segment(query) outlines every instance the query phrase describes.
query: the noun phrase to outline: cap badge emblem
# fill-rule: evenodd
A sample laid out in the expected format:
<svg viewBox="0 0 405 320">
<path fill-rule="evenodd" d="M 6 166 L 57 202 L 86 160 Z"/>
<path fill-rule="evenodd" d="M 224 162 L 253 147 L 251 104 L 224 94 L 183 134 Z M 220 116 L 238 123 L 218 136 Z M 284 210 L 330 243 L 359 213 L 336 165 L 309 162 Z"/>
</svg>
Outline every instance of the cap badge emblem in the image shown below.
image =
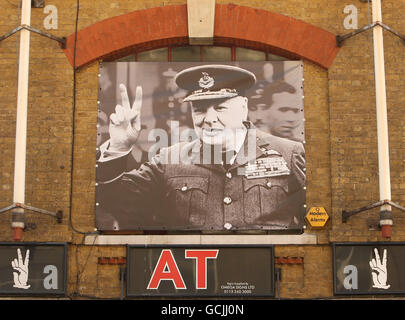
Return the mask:
<svg viewBox="0 0 405 320">
<path fill-rule="evenodd" d="M 203 77 L 199 79 L 199 84 L 200 88 L 207 89 L 209 89 L 214 86 L 214 79 L 211 77 L 210 77 L 208 73 L 204 72 L 202 72 Z"/>
</svg>

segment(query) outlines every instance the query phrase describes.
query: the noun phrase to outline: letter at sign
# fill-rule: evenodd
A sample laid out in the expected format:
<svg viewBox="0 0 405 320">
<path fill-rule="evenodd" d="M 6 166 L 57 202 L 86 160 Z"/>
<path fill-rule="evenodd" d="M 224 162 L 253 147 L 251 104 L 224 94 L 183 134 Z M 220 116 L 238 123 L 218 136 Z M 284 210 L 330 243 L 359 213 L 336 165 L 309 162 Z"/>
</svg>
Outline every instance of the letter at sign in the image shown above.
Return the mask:
<svg viewBox="0 0 405 320">
<path fill-rule="evenodd" d="M 52 265 L 46 265 L 44 268 L 43 273 L 45 274 L 49 274 L 44 278 L 43 282 L 44 288 L 48 290 L 53 289 L 58 289 L 58 271 L 56 266 Z"/>
<path fill-rule="evenodd" d="M 190 259 L 196 259 L 196 279 L 197 289 L 207 289 L 207 259 L 216 259 L 218 254 L 218 250 L 185 250 L 185 258 Z"/>
<path fill-rule="evenodd" d="M 344 25 L 345 29 L 358 29 L 358 11 L 356 6 L 352 5 L 348 5 L 343 9 L 344 13 L 348 14 L 350 14 L 346 16 L 344 20 Z"/>
<path fill-rule="evenodd" d="M 173 283 L 176 289 L 186 289 L 186 287 L 181 274 L 178 268 L 175 260 L 172 254 L 171 250 L 166 249 L 162 251 L 149 283 L 146 289 L 157 289 L 159 285 L 161 280 L 171 280 Z"/>
<path fill-rule="evenodd" d="M 348 290 L 357 289 L 358 289 L 358 271 L 356 266 L 352 265 L 347 265 L 346 267 L 345 265 L 343 272 L 344 274 L 348 274 L 345 278 L 343 282 L 344 288 Z"/>
<path fill-rule="evenodd" d="M 44 9 L 44 13 L 47 14 L 49 13 L 49 15 L 45 17 L 44 21 L 44 25 L 45 29 L 49 30 L 50 29 L 58 29 L 58 11 L 55 5 L 46 5 Z"/>
</svg>

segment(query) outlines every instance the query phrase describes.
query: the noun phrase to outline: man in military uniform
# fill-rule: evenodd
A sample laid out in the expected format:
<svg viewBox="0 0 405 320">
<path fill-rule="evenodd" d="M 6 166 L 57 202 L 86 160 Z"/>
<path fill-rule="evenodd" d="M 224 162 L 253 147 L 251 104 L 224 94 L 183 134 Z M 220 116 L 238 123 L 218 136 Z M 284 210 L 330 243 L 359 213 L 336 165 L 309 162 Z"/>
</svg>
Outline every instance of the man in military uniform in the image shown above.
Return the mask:
<svg viewBox="0 0 405 320">
<path fill-rule="evenodd" d="M 97 179 L 97 206 L 110 206 L 111 215 L 116 217 L 116 221 L 106 221 L 96 214 L 96 222 L 98 229 L 133 230 L 250 230 L 254 229 L 273 230 L 302 229 L 303 223 L 305 196 L 305 162 L 302 144 L 258 131 L 248 120 L 248 100 L 244 94 L 255 82 L 255 75 L 247 70 L 230 65 L 206 65 L 186 69 L 178 73 L 175 80 L 178 86 L 189 92 L 184 101 L 190 101 L 196 139 L 177 143 L 161 150 L 136 170 L 124 172 L 126 159 L 139 134 L 142 89 L 138 86 L 134 105 L 130 106 L 125 86 L 121 85 L 122 105 L 117 105 L 115 113 L 110 116 L 110 140 L 101 146 L 101 155 L 98 160 Z"/>
</svg>

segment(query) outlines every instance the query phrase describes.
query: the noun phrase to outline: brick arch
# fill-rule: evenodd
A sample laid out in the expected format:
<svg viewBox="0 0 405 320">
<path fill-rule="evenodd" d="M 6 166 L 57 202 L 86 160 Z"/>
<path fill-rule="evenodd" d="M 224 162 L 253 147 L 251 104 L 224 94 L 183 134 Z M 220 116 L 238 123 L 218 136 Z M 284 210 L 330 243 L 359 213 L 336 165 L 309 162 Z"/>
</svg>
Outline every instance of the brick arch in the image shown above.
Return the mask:
<svg viewBox="0 0 405 320">
<path fill-rule="evenodd" d="M 303 59 L 308 60 L 327 69 L 332 63 L 339 49 L 336 44 L 336 36 L 325 30 L 296 19 L 268 11 L 230 4 L 217 4 L 215 10 L 214 45 L 231 45 L 266 51 L 292 59 Z M 81 67 L 99 59 L 112 59 L 128 55 L 136 51 L 148 50 L 173 45 L 188 45 L 187 5 L 172 5 L 136 11 L 104 20 L 78 31 L 77 37 L 76 66 Z M 64 51 L 69 61 L 73 66 L 73 49 L 75 33 L 67 36 L 67 45 Z"/>
</svg>

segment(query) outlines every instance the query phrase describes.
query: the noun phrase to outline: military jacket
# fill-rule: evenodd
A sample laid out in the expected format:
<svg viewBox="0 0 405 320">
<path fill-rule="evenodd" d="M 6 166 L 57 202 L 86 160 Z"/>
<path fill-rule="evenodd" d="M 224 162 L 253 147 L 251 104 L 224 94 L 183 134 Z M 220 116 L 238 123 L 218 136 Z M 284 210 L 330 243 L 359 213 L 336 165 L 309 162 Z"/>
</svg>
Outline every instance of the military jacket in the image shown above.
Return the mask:
<svg viewBox="0 0 405 320">
<path fill-rule="evenodd" d="M 256 229 L 271 230 L 302 229 L 305 212 L 305 160 L 304 149 L 301 143 L 273 136 L 255 129 L 256 146 L 253 152 L 248 152 L 247 138 L 253 131 L 249 129 L 242 150 L 246 156 L 241 159 L 238 154 L 234 163 L 228 169 L 220 164 L 204 163 L 201 159 L 201 141 L 196 141 L 179 143 L 165 149 L 135 170 L 124 173 L 127 154 L 110 160 L 108 156 L 98 161 L 96 199 L 96 226 L 103 230 L 242 230 Z M 191 155 L 189 164 L 172 160 L 180 153 Z"/>
</svg>

